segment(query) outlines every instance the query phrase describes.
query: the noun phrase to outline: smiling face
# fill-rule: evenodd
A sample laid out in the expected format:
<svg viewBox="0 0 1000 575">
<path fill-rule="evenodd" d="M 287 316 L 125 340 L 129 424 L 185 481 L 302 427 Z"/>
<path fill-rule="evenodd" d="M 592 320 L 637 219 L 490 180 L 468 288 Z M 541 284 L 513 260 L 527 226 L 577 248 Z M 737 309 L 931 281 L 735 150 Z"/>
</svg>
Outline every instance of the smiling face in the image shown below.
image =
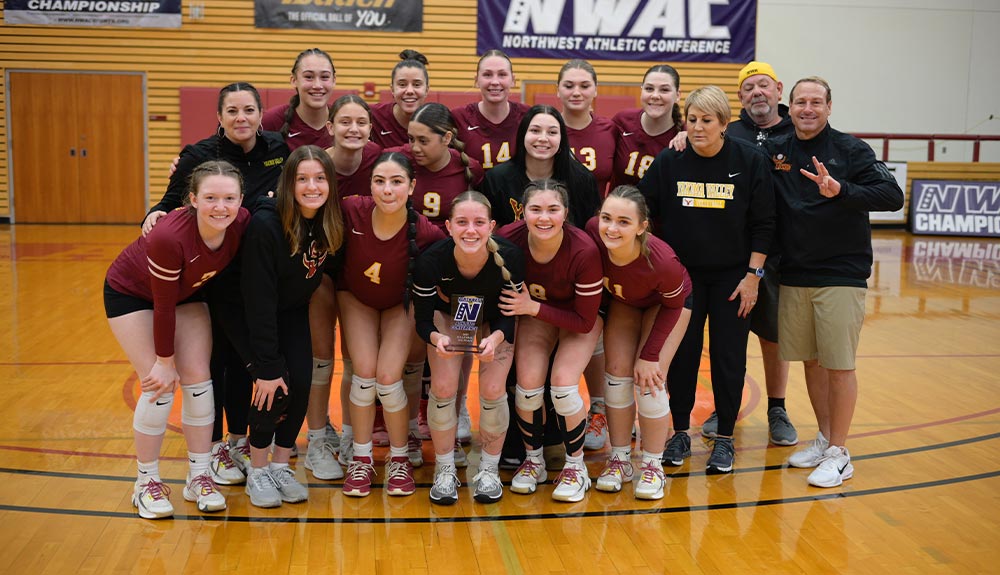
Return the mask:
<svg viewBox="0 0 1000 575">
<path fill-rule="evenodd" d="M 452 207 L 451 216 L 446 222 L 446 228 L 455 242 L 457 249 L 466 254 L 472 255 L 486 250 L 486 244 L 495 226 L 495 221 L 491 220 L 489 210 L 486 205 L 475 201 L 469 200 L 457 203 Z"/>
<path fill-rule="evenodd" d="M 407 130 L 413 158 L 420 166 L 434 166 L 445 161 L 446 157 L 450 154 L 448 148 L 453 136 L 451 132 L 446 132 L 444 136 L 437 134 L 426 125 L 417 121 L 411 121 Z"/>
<path fill-rule="evenodd" d="M 551 161 L 558 151 L 561 143 L 561 134 L 559 122 L 555 117 L 549 114 L 538 113 L 530 121 L 524 139 L 525 152 L 527 156 L 539 161 Z"/>
<path fill-rule="evenodd" d="M 674 104 L 679 100 L 679 92 L 673 77 L 669 74 L 664 72 L 649 72 L 643 81 L 640 99 L 643 111 L 650 119 L 659 119 L 665 115 L 669 116 L 672 112 Z"/>
<path fill-rule="evenodd" d="M 593 77 L 588 71 L 581 68 L 569 68 L 563 73 L 558 85 L 557 92 L 562 104 L 564 113 L 569 112 L 582 113 L 590 111 L 597 92 L 597 84 Z"/>
<path fill-rule="evenodd" d="M 380 163 L 373 168 L 371 184 L 371 193 L 378 210 L 386 214 L 392 214 L 406 208 L 407 200 L 414 190 L 415 180 L 411 179 L 408 173 L 404 167 L 392 160 L 388 160 Z"/>
<path fill-rule="evenodd" d="M 370 115 L 366 109 L 357 103 L 347 103 L 340 107 L 335 114 L 332 122 L 328 122 L 327 127 L 334 140 L 334 147 L 342 147 L 349 150 L 356 150 L 363 149 L 371 134 L 371 122 Z"/>
<path fill-rule="evenodd" d="M 525 203 L 523 215 L 530 234 L 535 238 L 542 241 L 552 239 L 560 235 L 567 216 L 567 209 L 560 194 L 554 190 L 538 190 L 531 194 Z"/>
<path fill-rule="evenodd" d="M 793 88 L 789 112 L 798 138 L 804 140 L 811 139 L 820 133 L 827 125 L 829 116 L 832 112 L 832 102 L 827 101 L 828 95 L 826 88 L 822 85 L 814 82 L 803 82 Z"/>
<path fill-rule="evenodd" d="M 297 70 L 291 77 L 291 84 L 297 90 L 300 100 L 300 104 L 313 109 L 322 109 L 328 107 L 336 82 L 336 78 L 330 61 L 322 56 L 314 54 L 310 54 L 302 57 L 298 64 Z"/>
<path fill-rule="evenodd" d="M 225 175 L 213 174 L 203 178 L 199 184 L 196 193 L 190 194 L 190 204 L 195 210 L 200 230 L 215 232 L 223 232 L 235 220 L 242 201 L 242 195 L 239 181 L 233 177 Z"/>
<path fill-rule="evenodd" d="M 481 91 L 483 101 L 491 103 L 501 103 L 507 100 L 511 89 L 514 84 L 514 77 L 509 60 L 499 56 L 490 56 L 482 60 L 477 71 L 475 84 Z"/>
<path fill-rule="evenodd" d="M 323 165 L 318 160 L 305 160 L 300 162 L 296 170 L 294 194 L 296 203 L 302 216 L 308 219 L 313 218 L 316 214 L 326 203 L 329 196 L 329 185 Z"/>
<path fill-rule="evenodd" d="M 425 71 L 419 68 L 410 66 L 405 66 L 397 69 L 392 80 L 392 92 L 395 103 L 402 109 L 405 114 L 410 115 L 425 102 L 428 91 L 428 84 Z"/>
<path fill-rule="evenodd" d="M 252 149 L 256 141 L 256 132 L 260 126 L 262 116 L 254 94 L 249 91 L 234 91 L 225 95 L 220 112 L 217 114 L 218 120 L 224 131 L 225 137 L 234 143 L 241 146 L 246 152 Z"/>
<path fill-rule="evenodd" d="M 649 222 L 640 219 L 638 207 L 635 202 L 620 197 L 610 196 L 604 202 L 601 208 L 598 225 L 600 238 L 609 251 L 633 250 L 638 244 L 638 236 L 646 232 Z"/>
</svg>

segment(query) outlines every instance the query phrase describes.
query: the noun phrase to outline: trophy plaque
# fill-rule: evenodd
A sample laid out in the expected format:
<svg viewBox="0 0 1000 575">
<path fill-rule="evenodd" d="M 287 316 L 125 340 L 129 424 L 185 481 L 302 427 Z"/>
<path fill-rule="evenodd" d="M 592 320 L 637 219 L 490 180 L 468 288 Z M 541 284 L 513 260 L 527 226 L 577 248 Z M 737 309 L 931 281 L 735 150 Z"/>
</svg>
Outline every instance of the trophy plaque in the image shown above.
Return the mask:
<svg viewBox="0 0 1000 575">
<path fill-rule="evenodd" d="M 479 330 L 482 323 L 482 311 L 485 297 L 470 295 L 452 295 L 451 343 L 445 347 L 448 351 L 477 353 L 480 351 L 479 344 Z"/>
</svg>

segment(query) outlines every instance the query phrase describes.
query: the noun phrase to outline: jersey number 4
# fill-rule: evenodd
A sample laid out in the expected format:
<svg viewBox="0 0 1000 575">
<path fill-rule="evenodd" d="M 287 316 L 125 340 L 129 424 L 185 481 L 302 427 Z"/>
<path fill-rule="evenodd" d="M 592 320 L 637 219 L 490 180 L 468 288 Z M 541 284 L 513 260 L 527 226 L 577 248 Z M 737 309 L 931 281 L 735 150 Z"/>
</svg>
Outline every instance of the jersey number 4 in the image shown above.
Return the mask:
<svg viewBox="0 0 1000 575">
<path fill-rule="evenodd" d="M 381 262 L 375 262 L 363 272 L 363 275 L 369 278 L 373 284 L 380 284 L 380 276 Z"/>
</svg>

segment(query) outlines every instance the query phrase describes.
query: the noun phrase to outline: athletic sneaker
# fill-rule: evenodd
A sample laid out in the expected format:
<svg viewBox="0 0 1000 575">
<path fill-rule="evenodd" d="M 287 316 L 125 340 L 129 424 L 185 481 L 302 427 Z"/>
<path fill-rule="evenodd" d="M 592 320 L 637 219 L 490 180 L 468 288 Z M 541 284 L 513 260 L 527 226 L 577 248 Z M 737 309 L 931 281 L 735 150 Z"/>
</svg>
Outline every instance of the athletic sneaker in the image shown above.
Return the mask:
<svg viewBox="0 0 1000 575">
<path fill-rule="evenodd" d="M 701 436 L 714 439 L 718 436 L 718 429 L 719 421 L 717 412 L 713 411 L 702 425 Z"/>
<path fill-rule="evenodd" d="M 277 487 L 283 502 L 292 503 L 302 502 L 308 500 L 308 489 L 296 479 L 294 470 L 290 466 L 285 466 L 269 471 Z"/>
<path fill-rule="evenodd" d="M 604 448 L 608 437 L 607 424 L 607 420 L 606 416 L 603 412 L 597 411 L 589 414 L 589 420 L 584 439 L 584 450 L 600 450 Z"/>
<path fill-rule="evenodd" d="M 422 448 L 423 450 L 422 440 L 419 436 L 411 431 L 408 435 L 407 456 L 412 467 L 417 468 L 421 467 L 424 464 Z"/>
<path fill-rule="evenodd" d="M 468 465 L 468 460 L 467 455 L 460 441 L 456 436 L 456 441 L 455 445 L 454 454 L 455 468 L 466 468 Z"/>
<path fill-rule="evenodd" d="M 233 459 L 231 455 L 231 449 L 227 442 L 223 441 L 212 445 L 210 468 L 211 476 L 215 483 L 221 485 L 235 485 L 244 483 L 246 479 L 245 474 Z"/>
<path fill-rule="evenodd" d="M 524 461 L 517 470 L 512 478 L 511 487 L 512 492 L 523 494 L 530 494 L 535 492 L 538 484 L 543 483 L 547 480 L 547 473 L 546 468 L 543 462 L 534 460 L 530 457 L 526 457 Z"/>
<path fill-rule="evenodd" d="M 456 466 L 448 464 L 436 465 L 433 483 L 429 493 L 430 501 L 435 504 L 442 505 L 451 505 L 457 502 L 458 498 L 458 488 L 461 484 L 457 476 Z"/>
<path fill-rule="evenodd" d="M 824 455 L 824 453 L 830 445 L 826 437 L 819 431 L 817 437 L 803 449 L 796 452 L 791 455 L 788 460 L 788 464 L 793 467 L 802 468 L 813 468 L 819 465 Z"/>
<path fill-rule="evenodd" d="M 471 429 L 471 420 L 465 401 L 463 401 L 460 407 L 458 418 L 456 437 L 462 445 L 470 443 L 472 438 Z"/>
<path fill-rule="evenodd" d="M 338 463 L 346 467 L 354 459 L 353 452 L 353 435 L 345 433 L 342 437 L 341 442 L 341 446 L 338 453 Z"/>
<path fill-rule="evenodd" d="M 665 476 L 661 464 L 655 460 L 644 461 L 640 469 L 640 476 L 634 487 L 634 496 L 636 499 L 649 500 L 658 500 L 663 498 L 664 494 Z"/>
<path fill-rule="evenodd" d="M 418 412 L 418 432 L 421 439 L 426 440 L 432 439 L 427 418 L 427 411 L 428 399 L 420 399 L 420 406 Z"/>
<path fill-rule="evenodd" d="M 309 442 L 305 462 L 305 468 L 311 471 L 315 478 L 323 480 L 334 480 L 344 478 L 344 472 L 337 459 L 336 451 L 328 435 L 324 435 Z"/>
<path fill-rule="evenodd" d="M 162 482 L 151 479 L 144 484 L 135 483 L 132 499 L 132 503 L 137 509 L 139 516 L 146 519 L 153 519 L 171 517 L 174 513 L 174 509 L 169 500 L 170 488 Z"/>
<path fill-rule="evenodd" d="M 372 485 L 376 474 L 371 457 L 355 456 L 348 466 L 346 477 L 343 484 L 343 492 L 345 496 L 360 497 L 365 497 L 370 494 Z"/>
<path fill-rule="evenodd" d="M 251 467 L 250 460 L 250 446 L 246 437 L 242 437 L 233 444 L 230 444 L 230 455 L 235 464 L 243 471 L 244 475 L 249 475 Z"/>
<path fill-rule="evenodd" d="M 604 469 L 597 477 L 597 490 L 612 493 L 616 493 L 622 490 L 622 485 L 632 481 L 632 462 L 627 459 L 619 459 L 617 455 L 612 455 Z"/>
<path fill-rule="evenodd" d="M 797 444 L 798 440 L 797 431 L 790 421 L 786 411 L 784 408 L 777 406 L 768 410 L 769 438 L 770 443 L 781 446 L 788 446 Z"/>
<path fill-rule="evenodd" d="M 336 429 L 329 420 L 328 420 L 325 426 L 326 437 L 328 438 L 330 445 L 332 445 L 335 450 L 340 448 L 341 441 L 340 436 Z"/>
<path fill-rule="evenodd" d="M 219 490 L 209 473 L 203 473 L 195 477 L 188 477 L 183 492 L 183 496 L 185 500 L 197 503 L 198 509 L 203 512 L 209 512 L 220 511 L 226 509 L 226 500 L 223 494 Z"/>
<path fill-rule="evenodd" d="M 252 469 L 250 473 L 247 477 L 247 482 L 245 488 L 245 492 L 249 497 L 252 505 L 263 508 L 269 508 L 280 507 L 282 504 L 282 498 L 277 486 L 268 469 L 262 468 L 258 469 Z"/>
<path fill-rule="evenodd" d="M 503 485 L 500 478 L 498 468 L 494 466 L 489 465 L 484 468 L 480 468 L 479 472 L 473 477 L 472 482 L 474 489 L 474 499 L 481 503 L 494 503 L 500 500 L 503 495 Z"/>
<path fill-rule="evenodd" d="M 415 491 L 415 482 L 413 478 L 413 468 L 407 456 L 389 458 L 385 466 L 386 478 L 386 490 L 389 496 L 405 496 L 412 495 Z"/>
<path fill-rule="evenodd" d="M 809 474 L 808 483 L 814 486 L 826 488 L 837 487 L 847 480 L 852 478 L 854 469 L 847 448 L 840 446 L 829 446 L 825 451 L 818 466 Z"/>
<path fill-rule="evenodd" d="M 675 433 L 667 443 L 662 458 L 662 463 L 666 465 L 675 466 L 679 466 L 683 465 L 685 459 L 691 456 L 691 441 L 690 437 L 686 431 L 681 431 Z"/>
<path fill-rule="evenodd" d="M 556 486 L 552 493 L 552 499 L 565 502 L 577 502 L 582 501 L 586 492 L 591 487 L 591 481 L 585 467 L 580 467 L 567 462 L 557 477 L 555 481 Z"/>
<path fill-rule="evenodd" d="M 381 405 L 376 405 L 376 416 L 373 424 L 372 441 L 374 447 L 385 447 L 389 446 L 389 435 L 385 425 L 383 409 Z"/>
<path fill-rule="evenodd" d="M 706 466 L 706 473 L 710 475 L 730 473 L 733 468 L 735 456 L 735 450 L 732 438 L 724 437 L 717 437 L 714 441 L 713 449 Z"/>
</svg>

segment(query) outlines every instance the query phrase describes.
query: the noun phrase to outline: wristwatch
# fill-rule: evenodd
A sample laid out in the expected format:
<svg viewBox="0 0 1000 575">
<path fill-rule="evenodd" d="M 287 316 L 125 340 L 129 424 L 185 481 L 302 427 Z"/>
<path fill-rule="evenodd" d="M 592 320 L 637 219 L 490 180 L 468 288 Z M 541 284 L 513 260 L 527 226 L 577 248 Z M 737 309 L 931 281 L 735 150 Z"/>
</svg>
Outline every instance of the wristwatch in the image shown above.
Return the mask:
<svg viewBox="0 0 1000 575">
<path fill-rule="evenodd" d="M 759 278 L 763 278 L 765 274 L 764 268 L 760 268 L 748 267 L 747 269 L 747 273 L 753 274 Z"/>
</svg>

